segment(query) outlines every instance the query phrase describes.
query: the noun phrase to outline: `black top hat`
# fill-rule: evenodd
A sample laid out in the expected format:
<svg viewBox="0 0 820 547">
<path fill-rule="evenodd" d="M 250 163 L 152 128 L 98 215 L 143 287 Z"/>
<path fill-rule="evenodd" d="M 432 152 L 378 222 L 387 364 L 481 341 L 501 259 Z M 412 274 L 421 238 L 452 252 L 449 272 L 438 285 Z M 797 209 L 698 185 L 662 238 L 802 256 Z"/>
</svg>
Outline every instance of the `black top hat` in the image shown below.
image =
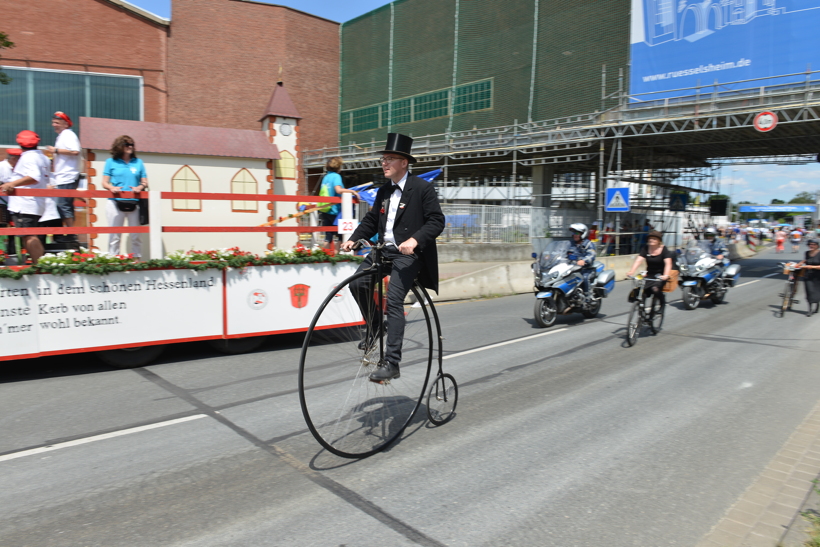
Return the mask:
<svg viewBox="0 0 820 547">
<path fill-rule="evenodd" d="M 380 153 L 393 153 L 406 158 L 411 165 L 417 161 L 410 153 L 412 147 L 413 139 L 405 135 L 394 133 L 388 133 L 385 149 L 380 151 Z"/>
</svg>

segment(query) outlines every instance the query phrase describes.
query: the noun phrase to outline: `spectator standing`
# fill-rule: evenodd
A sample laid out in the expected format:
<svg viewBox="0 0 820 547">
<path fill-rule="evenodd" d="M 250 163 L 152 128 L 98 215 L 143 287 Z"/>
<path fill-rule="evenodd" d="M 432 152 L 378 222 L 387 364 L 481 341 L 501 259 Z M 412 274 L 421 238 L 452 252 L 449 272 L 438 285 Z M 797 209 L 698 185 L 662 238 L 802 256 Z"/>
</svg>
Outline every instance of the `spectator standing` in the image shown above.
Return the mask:
<svg viewBox="0 0 820 547">
<path fill-rule="evenodd" d="M 74 190 L 78 188 L 81 153 L 81 145 L 79 139 L 72 129 L 73 123 L 69 116 L 60 110 L 52 115 L 52 126 L 57 134 L 55 145 L 46 147 L 48 151 L 52 153 L 53 167 L 52 181 L 50 187 L 61 190 Z M 74 197 L 58 197 L 45 199 L 55 201 L 56 208 L 63 225 L 67 227 L 74 227 Z M 58 240 L 73 242 L 77 240 L 76 234 L 54 238 Z"/>
<path fill-rule="evenodd" d="M 805 270 L 802 280 L 805 282 L 806 295 L 808 306 L 808 311 L 807 316 L 810 316 L 817 312 L 820 307 L 820 240 L 814 239 L 807 240 L 808 248 L 804 260 L 798 263 L 796 266 Z"/>
<path fill-rule="evenodd" d="M 344 193 L 350 193 L 357 197 L 356 191 L 345 188 L 339 172 L 343 165 L 343 159 L 337 156 L 330 159 L 326 165 L 326 173 L 322 180 L 319 193 L 320 196 L 337 197 Z M 320 209 L 320 226 L 334 226 L 341 210 L 341 204 L 337 203 L 332 203 Z M 325 232 L 325 249 L 339 250 L 334 247 L 334 238 L 340 242 L 342 235 L 337 232 Z"/>
<path fill-rule="evenodd" d="M 104 169 L 102 184 L 104 188 L 111 191 L 115 196 L 123 192 L 142 191 L 147 189 L 148 183 L 144 165 L 141 159 L 137 158 L 134 140 L 125 134 L 116 138 L 110 151 L 112 157 L 107 159 Z M 114 197 L 107 200 L 106 213 L 109 226 L 123 226 L 127 218 L 129 226 L 140 226 L 138 203 L 139 199 Z M 120 255 L 121 233 L 109 234 L 109 254 Z M 137 258 L 141 258 L 141 238 L 139 233 L 131 233 L 131 239 L 132 255 Z"/>
<path fill-rule="evenodd" d="M 36 228 L 43 213 L 45 204 L 43 197 L 20 196 L 13 195 L 16 187 L 24 186 L 28 189 L 46 189 L 48 182 L 48 159 L 37 148 L 41 137 L 32 131 L 26 130 L 19 133 L 16 140 L 21 147 L 22 153 L 12 173 L 12 180 L 0 185 L 0 190 L 9 193 L 9 201 L 8 208 L 12 215 L 12 219 L 16 228 Z M 36 264 L 39 259 L 44 253 L 44 248 L 39 238 L 35 235 L 23 235 L 21 239 L 26 250 L 31 257 L 32 263 Z"/>
<path fill-rule="evenodd" d="M 795 228 L 790 234 L 792 253 L 798 253 L 800 244 L 802 237 L 802 233 L 799 228 Z"/>
<path fill-rule="evenodd" d="M 786 233 L 782 227 L 778 227 L 775 236 L 776 249 L 776 253 L 784 253 L 784 245 L 786 237 Z"/>
<path fill-rule="evenodd" d="M 0 163 L 0 184 L 12 181 L 13 170 L 17 163 L 22 153 L 22 149 L 17 148 L 6 150 L 7 158 Z M 0 227 L 8 227 L 10 223 L 10 215 L 8 209 L 8 196 L 0 196 Z M 16 255 L 15 239 L 13 235 L 6 238 L 6 252 L 7 256 Z"/>
</svg>

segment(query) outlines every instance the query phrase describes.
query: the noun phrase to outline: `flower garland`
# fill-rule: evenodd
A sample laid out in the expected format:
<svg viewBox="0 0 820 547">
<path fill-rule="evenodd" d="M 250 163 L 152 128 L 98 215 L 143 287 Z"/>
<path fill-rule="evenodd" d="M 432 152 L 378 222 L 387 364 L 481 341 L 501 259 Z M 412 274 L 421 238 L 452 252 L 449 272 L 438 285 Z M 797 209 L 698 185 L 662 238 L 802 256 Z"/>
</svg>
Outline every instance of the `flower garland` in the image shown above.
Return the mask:
<svg viewBox="0 0 820 547">
<path fill-rule="evenodd" d="M 43 255 L 36 265 L 18 269 L 0 267 L 0 278 L 20 279 L 25 275 L 44 273 L 63 275 L 75 273 L 101 275 L 115 272 L 157 269 L 190 269 L 200 271 L 211 269 L 240 269 L 251 266 L 298 264 L 352 262 L 361 262 L 363 257 L 351 255 L 337 255 L 319 248 L 307 249 L 299 243 L 292 251 L 274 249 L 261 256 L 234 247 L 229 249 L 200 251 L 194 250 L 172 252 L 163 259 L 154 259 L 142 262 L 130 255 L 114 255 L 82 249 L 78 252 L 68 251 L 53 255 Z"/>
</svg>

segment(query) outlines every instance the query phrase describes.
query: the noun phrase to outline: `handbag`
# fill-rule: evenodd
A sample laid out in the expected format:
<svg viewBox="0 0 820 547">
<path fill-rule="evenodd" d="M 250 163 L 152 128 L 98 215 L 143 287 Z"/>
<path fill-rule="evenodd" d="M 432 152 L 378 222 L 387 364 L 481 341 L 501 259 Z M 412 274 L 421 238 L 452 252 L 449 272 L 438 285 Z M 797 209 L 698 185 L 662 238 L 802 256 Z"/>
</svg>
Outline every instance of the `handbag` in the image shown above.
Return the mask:
<svg viewBox="0 0 820 547">
<path fill-rule="evenodd" d="M 149 200 L 145 198 L 141 198 L 139 201 L 139 219 L 140 225 L 149 225 Z"/>
<path fill-rule="evenodd" d="M 137 207 L 137 201 L 114 201 L 118 209 L 123 212 L 133 212 Z"/>
<path fill-rule="evenodd" d="M 670 271 L 669 279 L 664 285 L 662 290 L 666 293 L 671 292 L 678 288 L 679 276 L 679 270 L 674 270 L 674 269 Z"/>
</svg>

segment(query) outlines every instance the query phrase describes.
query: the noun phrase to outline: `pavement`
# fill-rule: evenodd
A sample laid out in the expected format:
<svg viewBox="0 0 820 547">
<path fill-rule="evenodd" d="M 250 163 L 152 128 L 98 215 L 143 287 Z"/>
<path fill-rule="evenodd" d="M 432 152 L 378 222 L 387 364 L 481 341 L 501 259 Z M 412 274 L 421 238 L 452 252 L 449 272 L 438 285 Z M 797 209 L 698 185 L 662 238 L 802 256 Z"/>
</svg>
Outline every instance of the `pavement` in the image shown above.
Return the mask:
<svg viewBox="0 0 820 547">
<path fill-rule="evenodd" d="M 815 490 L 820 472 L 820 401 L 818 403 L 747 490 L 742 494 L 710 532 L 697 543 L 695 547 L 803 547 L 809 538 L 808 532 L 809 524 L 802 516 L 802 512 L 820 512 L 820 495 Z M 454 262 L 439 264 L 440 282 L 467 275 L 506 263 L 500 262 Z M 740 259 L 757 255 L 744 246 L 743 252 L 738 254 Z M 773 246 L 767 243 L 760 252 L 764 252 Z"/>
</svg>

